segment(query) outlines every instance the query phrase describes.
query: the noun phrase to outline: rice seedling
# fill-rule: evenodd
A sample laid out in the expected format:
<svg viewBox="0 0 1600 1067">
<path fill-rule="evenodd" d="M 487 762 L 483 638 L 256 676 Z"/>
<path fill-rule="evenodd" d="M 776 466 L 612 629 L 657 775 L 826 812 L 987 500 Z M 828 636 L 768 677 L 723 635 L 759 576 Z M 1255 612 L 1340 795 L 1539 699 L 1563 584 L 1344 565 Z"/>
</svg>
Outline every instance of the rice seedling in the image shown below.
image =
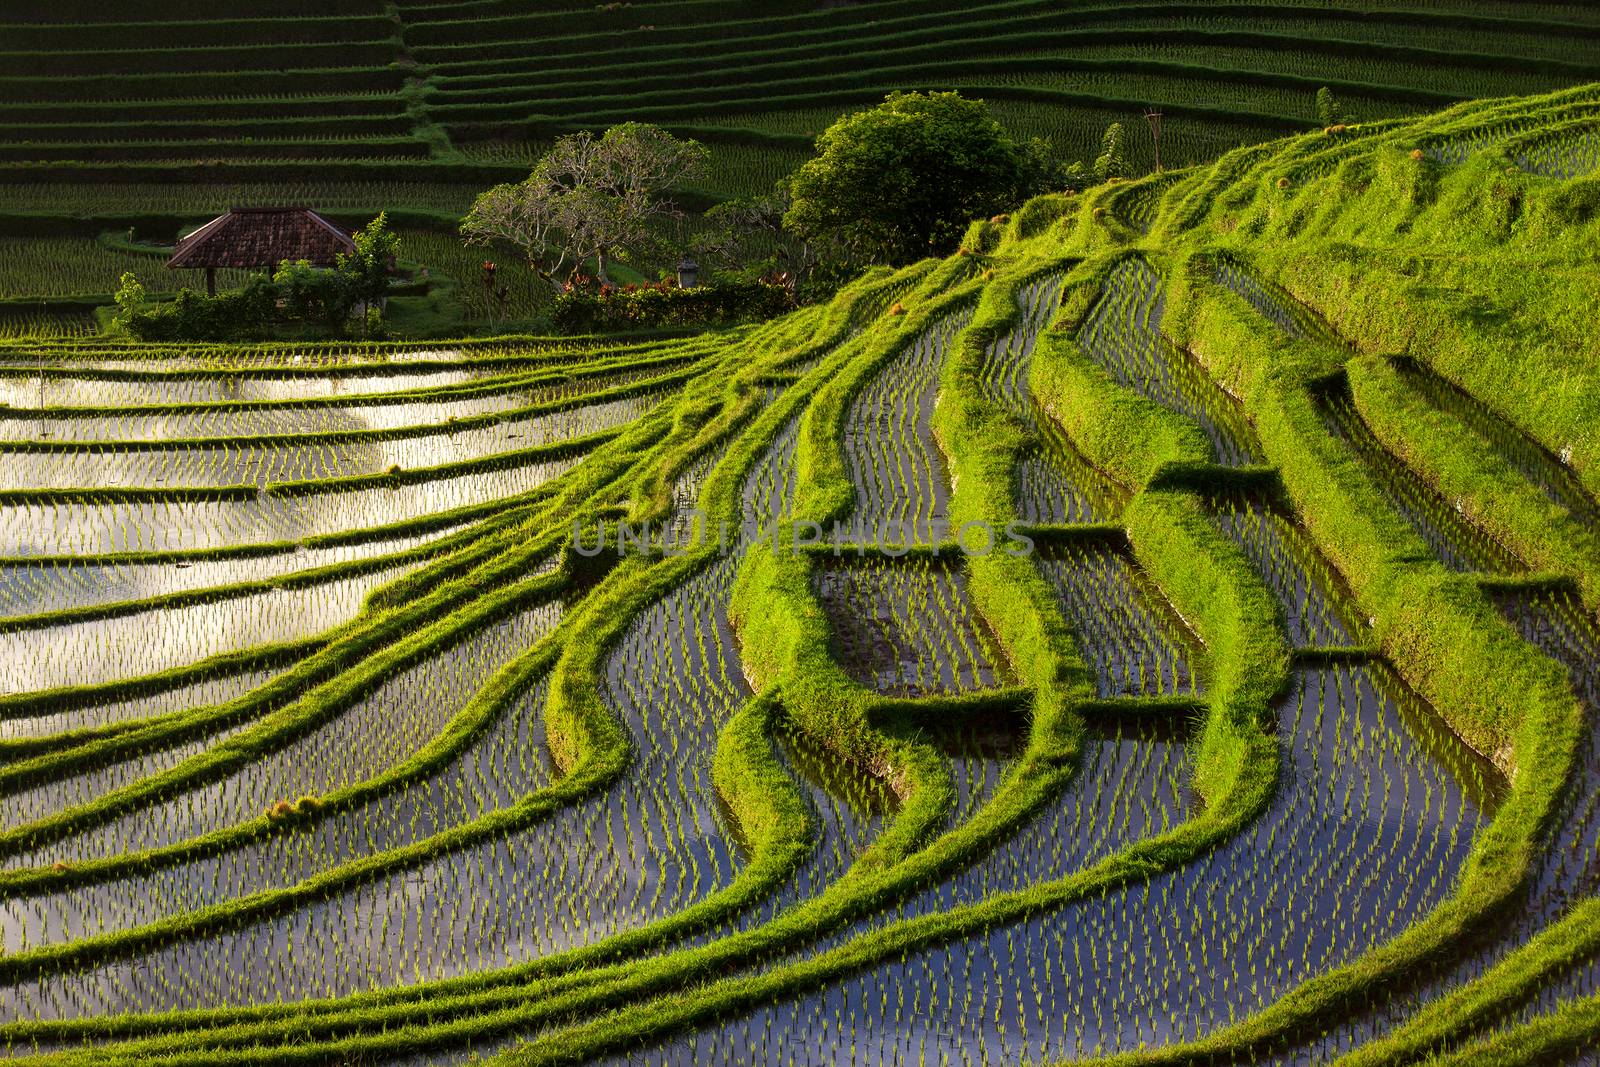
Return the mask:
<svg viewBox="0 0 1600 1067">
<path fill-rule="evenodd" d="M 266 547 L 231 559 L 203 555 L 172 558 L 41 556 L 0 561 L 0 619 L 149 599 L 283 577 L 297 572 L 404 554 L 421 547 L 451 539 L 470 529 L 470 523 L 460 522 L 411 536 L 376 537 L 358 542 L 315 542 Z"/>
<path fill-rule="evenodd" d="M 506 412 L 459 427 L 452 423 L 405 430 L 405 437 L 359 430 L 229 439 L 199 447 L 164 448 L 155 443 L 137 448 L 125 442 L 86 442 L 66 452 L 0 449 L 6 475 L 0 478 L 0 489 L 15 490 L 65 488 L 93 489 L 150 486 L 231 486 L 314 481 L 383 473 L 397 467 L 403 469 L 427 468 L 489 457 L 503 451 L 511 451 L 580 438 L 633 421 L 660 400 L 659 395 L 643 394 L 537 414 Z"/>
<path fill-rule="evenodd" d="M 1037 435 L 1018 462 L 1015 474 L 1014 501 L 1020 521 L 1041 525 L 1114 522 L 1126 501 L 1126 493 L 1088 462 L 1059 428 L 1046 416 L 1036 413 L 1033 419 Z"/>
<path fill-rule="evenodd" d="M 1192 664 L 1197 641 L 1139 572 L 1133 563 L 1114 549 L 1068 545 L 1043 549 L 1038 558 L 1038 566 L 1055 591 L 1066 619 L 1079 636 L 1080 644 L 1092 668 L 1101 697 L 1195 695 L 1201 687 Z"/>
<path fill-rule="evenodd" d="M 114 443 L 270 438 L 297 435 L 331 435 L 356 432 L 413 430 L 427 425 L 443 432 L 454 422 L 480 423 L 481 418 L 573 399 L 590 383 L 596 391 L 630 385 L 646 375 L 623 372 L 583 382 L 560 378 L 546 386 L 522 376 L 509 377 L 486 392 L 475 389 L 457 400 L 446 394 L 433 397 L 421 408 L 416 401 L 404 397 L 387 403 L 278 407 L 255 405 L 198 406 L 190 408 L 58 410 L 45 413 L 10 412 L 0 425 L 11 441 Z"/>
<path fill-rule="evenodd" d="M 1401 359 L 1396 365 L 1409 385 L 1432 404 L 1463 422 L 1504 457 L 1555 504 L 1565 509 L 1582 524 L 1591 528 L 1600 527 L 1600 507 L 1567 464 L 1544 448 L 1482 402 L 1414 361 Z"/>
<path fill-rule="evenodd" d="M 371 488 L 347 487 L 334 483 L 318 493 L 286 494 L 266 492 L 230 499 L 161 498 L 108 503 L 42 500 L 37 503 L 0 505 L 0 550 L 15 558 L 65 553 L 87 555 L 134 552 L 177 552 L 260 544 L 391 526 L 425 515 L 482 505 L 528 493 L 574 467 L 577 457 L 518 462 L 513 451 L 510 462 L 496 461 L 495 468 L 479 473 L 452 473 L 448 467 L 434 477 Z"/>
<path fill-rule="evenodd" d="M 6 913 L 7 951 L 139 926 L 214 904 L 301 881 L 335 866 L 423 839 L 515 802 L 552 777 L 538 744 L 536 687 L 464 750 L 433 773 L 355 809 L 213 856 L 157 865 L 112 882 L 12 902 Z M 122 834 L 143 833 L 142 838 L 121 840 L 121 851 L 136 851 L 171 841 L 174 831 L 191 834 L 254 817 L 285 802 L 282 798 L 324 795 L 404 760 L 406 749 L 424 741 L 536 634 L 548 632 L 560 612 L 557 606 L 544 606 L 497 624 L 394 678 L 348 713 L 326 739 L 307 738 L 286 749 L 279 759 L 257 761 L 245 777 L 136 814 L 121 831 L 115 823 L 96 833 L 101 840 L 117 841 Z M 92 844 L 82 837 L 53 845 L 50 854 L 88 858 Z M 163 826 L 165 838 L 154 837 L 151 828 Z"/>
<path fill-rule="evenodd" d="M 13 667 L 6 675 L 4 692 L 14 693 L 107 682 L 154 674 L 214 656 L 267 644 L 302 640 L 335 628 L 356 617 L 370 592 L 419 568 L 420 562 L 382 567 L 365 574 L 297 588 L 280 589 L 184 607 L 163 606 L 128 616 L 91 620 L 0 634 L 0 650 Z M 147 634 L 157 618 L 164 635 L 160 643 L 151 642 Z"/>
<path fill-rule="evenodd" d="M 239 724 L 216 731 L 195 741 L 140 754 L 111 764 L 8 793 L 4 829 L 15 830 L 50 816 L 89 804 L 100 797 L 171 769 L 214 745 L 222 744 L 239 735 L 249 724 Z M 32 865 L 24 861 L 19 865 Z"/>
<path fill-rule="evenodd" d="M 649 744 L 642 774 L 546 825 L 501 836 L 346 893 L 330 904 L 175 948 L 165 969 L 188 976 L 185 984 L 138 992 L 120 987 L 119 968 L 31 985 L 33 1007 L 47 1015 L 73 1015 L 77 1006 L 119 997 L 144 1005 L 279 997 L 293 999 L 416 979 L 419 966 L 435 977 L 456 972 L 451 956 L 464 953 L 462 966 L 500 966 L 592 939 L 683 906 L 688 897 L 731 875 L 738 853 L 723 836 L 702 757 L 718 725 L 702 701 L 728 702 L 739 689 L 726 653 L 711 648 L 686 660 L 668 651 L 681 644 L 661 642 L 662 628 L 706 635 L 706 626 L 732 640 L 706 600 L 730 571 L 725 562 L 716 578 L 702 573 L 644 618 L 611 661 L 609 694 L 637 744 Z M 261 946 L 294 944 L 312 927 L 329 931 L 324 957 L 268 960 Z M 491 907 L 461 907 L 507 877 L 529 888 Z M 291 868 L 305 873 L 328 859 L 313 841 L 297 844 Z M 676 708 L 688 733 L 673 738 L 658 734 L 662 709 Z M 407 806 L 395 813 L 384 803 L 365 816 L 410 826 Z M 690 788 L 704 806 L 690 818 L 675 806 Z M 425 918 L 441 907 L 459 927 L 453 934 Z M 663 655 L 656 667 L 639 673 L 640 656 Z M 656 772 L 666 773 L 671 792 L 658 790 Z"/>
<path fill-rule="evenodd" d="M 1488 971 L 1566 914 L 1581 899 L 1600 884 L 1600 825 L 1595 804 L 1600 796 L 1600 736 L 1593 727 L 1600 710 L 1600 630 L 1589 613 L 1567 593 L 1518 593 L 1502 593 L 1495 598 L 1498 609 L 1525 639 L 1565 667 L 1587 714 L 1573 770 L 1559 793 L 1551 823 L 1543 835 L 1529 877 L 1495 924 L 1465 941 L 1451 957 L 1432 963 L 1397 995 L 1372 998 L 1336 1026 L 1282 1058 L 1283 1063 L 1315 1062 L 1382 1036 L 1419 1009 Z M 1592 995 L 1600 972 L 1592 955 L 1538 983 L 1534 996 L 1518 1012 L 1524 1019 L 1574 997 Z"/>
<path fill-rule="evenodd" d="M 1537 134 L 1512 141 L 1504 147 L 1521 168 L 1531 173 L 1549 177 L 1568 179 L 1591 174 L 1600 166 L 1600 133 L 1592 122 L 1580 121 L 1565 129 Z"/>
<path fill-rule="evenodd" d="M 98 324 L 91 314 L 69 311 L 45 311 L 20 313 L 8 312 L 0 313 L 0 341 L 12 339 L 65 338 L 93 335 L 98 329 Z"/>
<path fill-rule="evenodd" d="M 192 708 L 223 704 L 257 687 L 273 675 L 272 670 L 219 666 L 196 681 L 180 680 L 154 692 L 119 699 L 106 693 L 90 693 L 42 705 L 0 706 L 0 738 L 48 738 L 76 731 L 118 726 Z"/>
<path fill-rule="evenodd" d="M 794 496 L 796 473 L 794 467 L 795 450 L 798 442 L 799 420 L 797 416 L 780 430 L 760 463 L 749 474 L 742 492 L 743 520 L 763 529 L 790 515 Z"/>
<path fill-rule="evenodd" d="M 121 407 L 303 400 L 469 385 L 483 382 L 513 368 L 499 362 L 480 367 L 462 366 L 409 370 L 401 363 L 357 374 L 286 370 L 247 371 L 223 376 L 175 372 L 143 371 L 129 372 L 113 377 L 95 377 L 96 371 L 64 367 L 65 373 L 28 374 L 25 368 L 10 368 L 0 374 L 0 401 L 13 408 L 34 409 L 87 406 Z"/>
<path fill-rule="evenodd" d="M 109 825 L 51 847 L 57 851 L 86 857 L 111 855 L 159 847 L 212 828 L 250 820 L 276 800 L 309 792 L 320 794 L 365 780 L 422 747 L 448 720 L 450 700 L 441 701 L 427 661 L 401 674 L 373 694 L 279 752 L 262 751 L 248 772 L 206 786 L 196 794 L 175 797 L 157 812 L 137 811 Z M 470 646 L 462 652 L 468 663 L 483 659 L 492 667 L 551 626 L 559 612 L 553 607 L 537 611 L 488 633 L 488 650 Z M 453 666 L 450 657 L 441 657 L 440 672 Z M 29 865 L 27 856 L 11 865 Z"/>
<path fill-rule="evenodd" d="M 1009 673 L 981 619 L 970 606 L 965 589 L 965 576 L 960 565 L 918 557 L 903 559 L 876 557 L 865 561 L 827 562 L 812 570 L 816 593 L 833 624 L 840 658 L 857 680 L 881 693 L 906 696 L 965 692 L 1007 684 Z"/>
<path fill-rule="evenodd" d="M 1211 258 L 1212 280 L 1242 297 L 1254 308 L 1269 319 L 1283 331 L 1296 339 L 1315 342 L 1342 349 L 1348 346 L 1320 317 L 1280 288 L 1264 281 L 1234 256 L 1220 255 Z"/>
<path fill-rule="evenodd" d="M 1048 328 L 1057 315 L 1064 276 L 1050 273 L 1020 288 L 1016 297 L 1020 313 L 1019 324 L 987 345 L 979 380 L 986 395 L 1033 433 L 1028 449 L 1016 466 L 1014 498 L 1020 520 L 1031 523 L 1107 522 L 1115 518 L 1124 502 L 1123 493 L 1086 461 L 1052 419 L 1038 411 L 1026 384 L 1034 348 L 1042 331 Z"/>
<path fill-rule="evenodd" d="M 892 788 L 882 779 L 860 774 L 855 768 L 842 765 L 784 716 L 776 723 L 775 751 L 780 767 L 801 786 L 814 822 L 806 856 L 797 869 L 752 908 L 737 915 L 733 920 L 690 937 L 687 944 L 706 944 L 735 931 L 755 930 L 794 906 L 817 897 L 847 872 L 893 817 L 900 803 Z"/>
<path fill-rule="evenodd" d="M 1056 313 L 1061 298 L 1063 275 L 1050 274 L 1031 282 L 1019 290 L 1016 298 L 1021 314 L 1020 321 L 1013 329 L 998 337 L 987 346 L 980 374 L 981 385 L 987 395 L 1025 424 L 1032 422 L 1032 404 L 1027 386 L 1028 370 L 1033 350 L 1041 331 L 1048 328 Z"/>
</svg>

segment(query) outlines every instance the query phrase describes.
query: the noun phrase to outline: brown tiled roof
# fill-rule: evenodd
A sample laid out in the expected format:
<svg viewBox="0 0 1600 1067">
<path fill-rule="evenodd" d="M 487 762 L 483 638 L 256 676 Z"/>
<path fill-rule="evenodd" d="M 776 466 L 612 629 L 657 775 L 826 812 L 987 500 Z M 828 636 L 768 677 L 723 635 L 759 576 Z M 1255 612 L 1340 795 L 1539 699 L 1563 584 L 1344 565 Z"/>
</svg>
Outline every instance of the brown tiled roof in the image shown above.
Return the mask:
<svg viewBox="0 0 1600 1067">
<path fill-rule="evenodd" d="M 234 208 L 178 241 L 168 268 L 249 268 L 272 267 L 284 260 L 307 260 L 316 265 L 332 266 L 337 253 L 355 251 L 349 233 L 308 208 Z"/>
</svg>

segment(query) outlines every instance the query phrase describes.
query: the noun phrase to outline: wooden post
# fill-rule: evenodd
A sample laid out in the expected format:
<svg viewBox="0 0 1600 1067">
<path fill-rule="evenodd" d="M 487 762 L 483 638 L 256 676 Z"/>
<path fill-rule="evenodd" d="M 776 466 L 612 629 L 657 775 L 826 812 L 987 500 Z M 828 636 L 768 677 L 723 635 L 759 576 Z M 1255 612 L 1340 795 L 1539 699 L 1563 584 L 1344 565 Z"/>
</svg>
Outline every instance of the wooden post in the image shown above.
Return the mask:
<svg viewBox="0 0 1600 1067">
<path fill-rule="evenodd" d="M 215 297 L 216 291 L 215 268 L 209 266 L 206 270 L 207 296 Z"/>
<path fill-rule="evenodd" d="M 1161 126 L 1162 112 L 1154 108 L 1146 108 L 1145 117 L 1150 127 L 1154 153 L 1154 170 L 1158 173 L 1162 172 L 1161 153 Z"/>
</svg>

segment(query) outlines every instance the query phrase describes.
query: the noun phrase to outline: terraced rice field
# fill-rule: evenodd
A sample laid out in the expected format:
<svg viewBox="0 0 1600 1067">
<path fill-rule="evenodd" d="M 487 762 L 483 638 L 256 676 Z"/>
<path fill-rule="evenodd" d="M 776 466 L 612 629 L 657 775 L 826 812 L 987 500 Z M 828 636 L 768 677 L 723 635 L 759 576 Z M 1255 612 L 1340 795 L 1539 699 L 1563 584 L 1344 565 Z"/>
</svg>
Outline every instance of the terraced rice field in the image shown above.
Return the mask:
<svg viewBox="0 0 1600 1067">
<path fill-rule="evenodd" d="M 1595 805 L 1600 774 L 1600 454 L 1577 306 L 1596 229 L 1567 116 L 1594 105 L 1594 88 L 1242 148 L 1205 167 L 1038 200 L 980 228 L 987 253 L 866 275 L 831 301 L 761 325 L 684 339 L 191 348 L 78 339 L 0 341 L 0 1051 L 39 1064 L 433 1063 L 1585 1063 L 1600 1042 L 1600 882 Z M 530 34 L 560 22 L 489 4 L 412 5 L 305 29 L 390 45 L 391 15 L 467 83 L 520 70 L 515 48 L 471 59 L 443 21 L 462 7 Z M 1486 293 L 1515 298 L 1504 262 L 1538 278 L 1547 348 L 1525 343 Z M 1413 312 L 1403 349 L 1378 294 Z M 1499 189 L 1514 190 L 1522 223 L 1498 226 Z M 1417 241 L 1451 241 L 1447 262 L 1416 255 Z"/>
</svg>

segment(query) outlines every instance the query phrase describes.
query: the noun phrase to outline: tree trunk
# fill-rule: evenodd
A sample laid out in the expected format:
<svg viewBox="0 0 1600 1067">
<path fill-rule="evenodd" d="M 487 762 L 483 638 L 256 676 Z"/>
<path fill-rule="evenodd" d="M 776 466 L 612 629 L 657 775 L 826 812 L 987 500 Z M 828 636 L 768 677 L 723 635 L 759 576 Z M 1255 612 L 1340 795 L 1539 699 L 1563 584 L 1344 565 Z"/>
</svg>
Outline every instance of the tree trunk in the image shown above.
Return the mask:
<svg viewBox="0 0 1600 1067">
<path fill-rule="evenodd" d="M 559 297 L 563 290 L 562 281 L 557 278 L 555 271 L 559 269 L 559 265 L 549 271 L 544 270 L 535 256 L 528 256 L 528 266 L 535 276 L 542 279 L 551 286 L 552 296 Z M 530 292 L 530 315 L 537 315 L 539 308 L 539 299 L 534 286 L 535 291 Z"/>
<path fill-rule="evenodd" d="M 609 280 L 606 270 L 606 255 L 604 250 L 596 252 L 596 258 L 597 278 L 602 285 L 609 284 Z"/>
</svg>

